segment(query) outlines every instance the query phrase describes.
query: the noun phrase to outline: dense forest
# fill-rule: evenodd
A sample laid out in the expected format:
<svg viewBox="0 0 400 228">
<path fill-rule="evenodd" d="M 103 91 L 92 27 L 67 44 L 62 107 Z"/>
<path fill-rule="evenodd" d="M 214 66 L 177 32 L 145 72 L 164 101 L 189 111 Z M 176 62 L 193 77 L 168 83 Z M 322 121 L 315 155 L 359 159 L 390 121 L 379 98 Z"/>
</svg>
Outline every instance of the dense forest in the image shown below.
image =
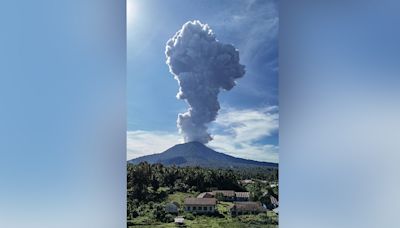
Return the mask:
<svg viewBox="0 0 400 228">
<path fill-rule="evenodd" d="M 246 191 L 245 187 L 238 183 L 242 179 L 255 178 L 270 181 L 278 181 L 278 170 L 269 168 L 227 169 L 216 169 L 196 167 L 187 167 L 165 166 L 161 164 L 149 164 L 145 161 L 137 165 L 128 164 L 127 169 L 127 176 L 128 204 L 136 204 L 142 202 L 161 202 L 167 195 L 176 191 L 181 192 L 200 192 L 209 191 L 213 189 L 226 189 L 238 191 Z M 157 191 L 161 187 L 167 187 L 169 191 Z M 254 197 L 259 199 L 259 196 Z"/>
</svg>

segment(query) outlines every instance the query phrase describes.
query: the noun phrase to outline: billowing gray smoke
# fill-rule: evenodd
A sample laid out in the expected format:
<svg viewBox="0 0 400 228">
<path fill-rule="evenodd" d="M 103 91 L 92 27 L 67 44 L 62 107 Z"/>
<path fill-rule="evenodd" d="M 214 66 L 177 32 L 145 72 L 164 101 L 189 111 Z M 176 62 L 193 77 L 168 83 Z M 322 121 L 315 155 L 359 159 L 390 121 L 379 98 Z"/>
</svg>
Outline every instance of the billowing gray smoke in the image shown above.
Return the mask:
<svg viewBox="0 0 400 228">
<path fill-rule="evenodd" d="M 198 141 L 196 142 L 207 143 L 212 139 L 207 130 L 207 124 L 215 120 L 220 106 L 218 100 L 218 95 L 221 88 L 228 91 L 232 89 L 235 85 L 235 80 L 242 77 L 245 73 L 244 66 L 239 63 L 239 52 L 231 44 L 224 44 L 218 41 L 209 26 L 198 21 L 189 21 L 167 42 L 165 54 L 170 71 L 178 82 L 180 88 L 176 98 L 186 100 L 189 106 L 188 112 L 178 114 L 177 124 L 181 134 L 183 134 L 185 142 Z"/>
</svg>

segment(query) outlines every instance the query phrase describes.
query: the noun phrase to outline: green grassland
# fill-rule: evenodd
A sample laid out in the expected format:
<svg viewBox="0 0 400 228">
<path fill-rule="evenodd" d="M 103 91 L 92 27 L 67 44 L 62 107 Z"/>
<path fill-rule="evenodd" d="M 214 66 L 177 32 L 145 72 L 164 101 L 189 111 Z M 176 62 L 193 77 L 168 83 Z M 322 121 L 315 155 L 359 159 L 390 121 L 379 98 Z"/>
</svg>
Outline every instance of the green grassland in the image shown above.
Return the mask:
<svg viewBox="0 0 400 228">
<path fill-rule="evenodd" d="M 166 202 L 176 202 L 180 204 L 178 205 L 183 205 L 185 197 L 186 198 L 191 197 L 195 197 L 200 193 L 196 192 L 187 193 L 181 192 L 176 192 L 173 194 L 169 194 L 167 198 Z"/>
</svg>

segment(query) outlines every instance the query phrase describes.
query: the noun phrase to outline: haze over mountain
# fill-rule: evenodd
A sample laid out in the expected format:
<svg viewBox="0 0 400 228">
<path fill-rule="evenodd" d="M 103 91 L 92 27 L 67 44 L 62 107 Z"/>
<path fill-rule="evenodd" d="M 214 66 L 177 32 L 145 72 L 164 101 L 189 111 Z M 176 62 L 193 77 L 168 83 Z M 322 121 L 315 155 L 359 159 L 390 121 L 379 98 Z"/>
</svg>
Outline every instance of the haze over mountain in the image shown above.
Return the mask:
<svg viewBox="0 0 400 228">
<path fill-rule="evenodd" d="M 191 166 L 196 166 L 216 168 L 225 168 L 234 167 L 238 168 L 257 167 L 265 167 L 278 168 L 278 164 L 276 163 L 263 162 L 238 158 L 228 155 L 223 153 L 217 152 L 201 143 L 197 142 L 187 142 L 189 143 L 178 144 L 172 147 L 161 153 L 149 155 L 133 159 L 127 162 L 134 164 L 138 164 L 143 161 L 146 161 L 151 164 L 156 163 L 160 163 L 164 165 Z"/>
</svg>

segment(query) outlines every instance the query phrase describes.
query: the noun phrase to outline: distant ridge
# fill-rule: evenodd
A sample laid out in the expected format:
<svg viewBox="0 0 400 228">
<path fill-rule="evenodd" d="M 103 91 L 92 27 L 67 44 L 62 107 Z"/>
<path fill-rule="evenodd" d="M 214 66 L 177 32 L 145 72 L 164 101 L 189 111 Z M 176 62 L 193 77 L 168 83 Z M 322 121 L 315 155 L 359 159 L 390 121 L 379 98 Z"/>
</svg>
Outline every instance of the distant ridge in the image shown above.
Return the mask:
<svg viewBox="0 0 400 228">
<path fill-rule="evenodd" d="M 278 163 L 263 162 L 238 158 L 228 155 L 223 153 L 217 152 L 201 143 L 197 142 L 190 142 L 188 143 L 178 144 L 172 147 L 161 153 L 149 155 L 133 159 L 127 162 L 134 164 L 138 164 L 141 162 L 146 161 L 151 164 L 156 163 L 160 163 L 164 165 L 191 166 L 195 166 L 215 168 L 240 168 L 259 167 L 263 167 L 278 168 Z"/>
</svg>

